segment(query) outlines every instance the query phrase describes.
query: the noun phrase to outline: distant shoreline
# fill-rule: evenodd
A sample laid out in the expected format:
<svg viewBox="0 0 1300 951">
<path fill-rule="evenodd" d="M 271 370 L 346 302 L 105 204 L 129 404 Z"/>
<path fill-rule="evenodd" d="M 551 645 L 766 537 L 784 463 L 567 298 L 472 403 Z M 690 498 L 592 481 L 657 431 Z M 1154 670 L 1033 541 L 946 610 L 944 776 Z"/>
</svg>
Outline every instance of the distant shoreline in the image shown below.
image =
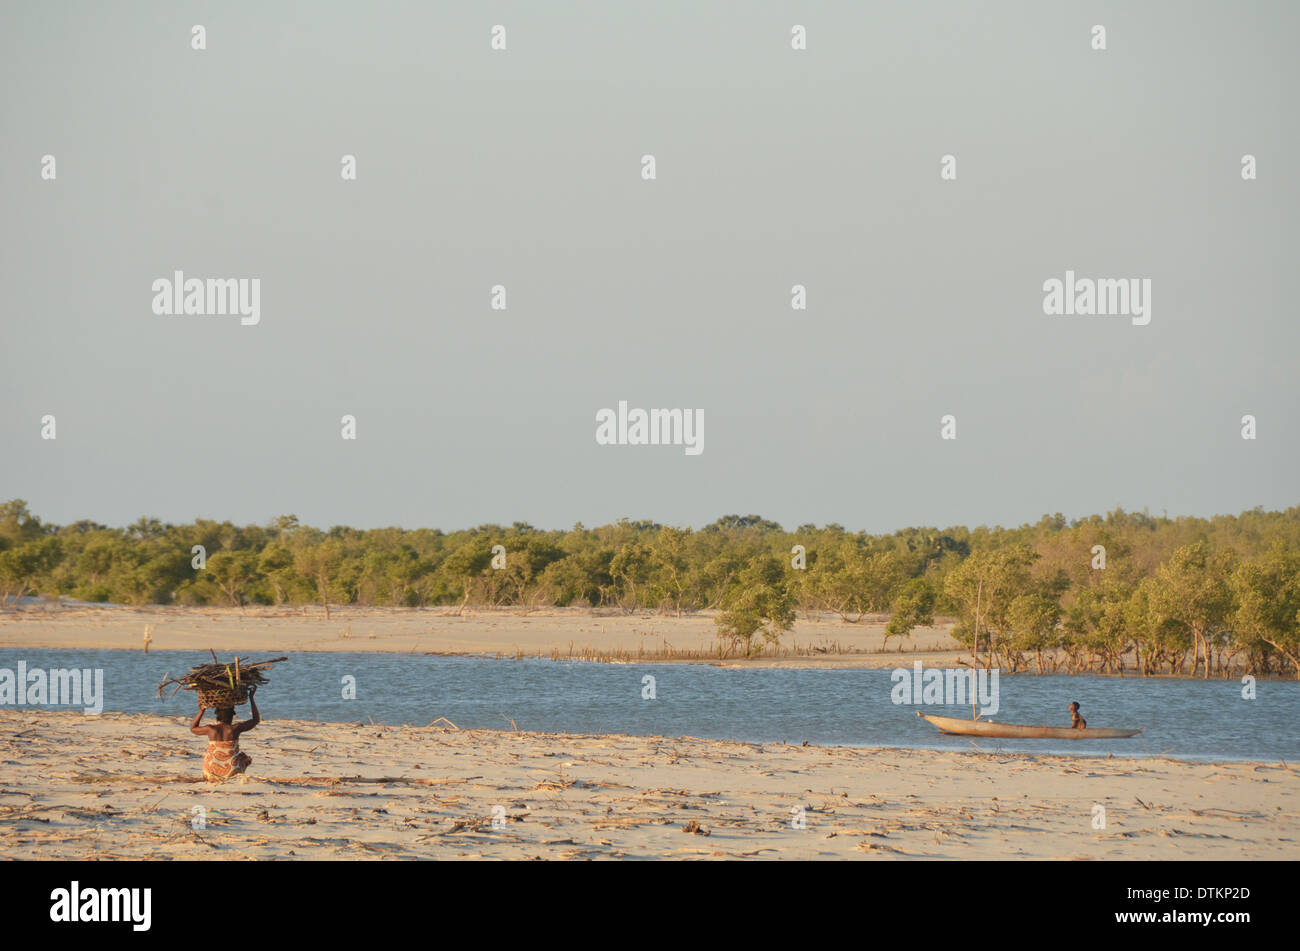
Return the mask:
<svg viewBox="0 0 1300 951">
<path fill-rule="evenodd" d="M 953 666 L 970 657 L 948 633 L 949 625 L 918 629 L 899 652 L 896 638 L 883 653 L 884 620 L 851 624 L 837 620 L 800 621 L 782 639 L 779 650 L 749 659 L 732 655 L 719 657 L 713 611 L 678 617 L 644 613 L 598 613 L 588 609 L 553 608 L 529 612 L 513 609 L 457 611 L 453 608 L 331 607 L 329 619 L 319 606 L 236 608 L 62 604 L 0 609 L 0 648 L 144 650 L 144 629 L 150 628 L 150 651 L 187 650 L 250 653 L 271 651 L 416 653 L 433 655 L 619 662 L 704 663 L 757 667 L 896 668 L 919 660 L 932 666 Z"/>
<path fill-rule="evenodd" d="M 675 615 L 604 613 L 585 608 L 551 608 L 528 612 L 518 609 L 476 609 L 459 613 L 453 608 L 331 607 L 328 620 L 319 605 L 246 608 L 106 605 L 77 602 L 48 602 L 0 609 L 0 649 L 143 650 L 146 625 L 150 633 L 150 651 L 215 651 L 246 656 L 268 652 L 377 652 L 512 659 L 575 660 L 612 663 L 689 663 L 746 669 L 896 669 L 920 661 L 927 667 L 970 667 L 970 652 L 951 637 L 952 620 L 939 617 L 934 627 L 919 628 L 901 644 L 893 637 L 884 651 L 886 615 L 851 623 L 836 618 L 798 619 L 777 650 L 748 659 L 734 654 L 719 658 L 714 612 Z M 1189 678 L 1189 674 L 1158 674 L 1145 678 L 1131 668 L 1122 674 L 1083 670 L 1072 674 L 1159 680 Z M 1072 675 L 1064 666 L 1041 676 Z M 1039 676 L 1032 663 L 1017 674 Z M 1060 662 L 1062 653 L 1044 655 Z M 1015 676 L 1002 667 L 1002 676 Z"/>
</svg>

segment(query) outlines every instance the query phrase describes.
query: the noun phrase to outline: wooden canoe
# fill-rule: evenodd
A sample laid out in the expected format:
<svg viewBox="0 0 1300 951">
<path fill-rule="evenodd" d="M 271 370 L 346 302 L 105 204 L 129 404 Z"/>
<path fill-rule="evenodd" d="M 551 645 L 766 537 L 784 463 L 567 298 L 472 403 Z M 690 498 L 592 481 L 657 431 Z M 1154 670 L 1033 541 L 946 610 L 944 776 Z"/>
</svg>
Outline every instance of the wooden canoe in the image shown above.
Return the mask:
<svg viewBox="0 0 1300 951">
<path fill-rule="evenodd" d="M 1132 730 L 1088 727 L 1083 729 L 998 723 L 992 721 L 955 718 L 923 714 L 918 711 L 917 715 L 938 727 L 942 734 L 1007 738 L 1043 738 L 1072 740 L 1128 738 L 1141 733 L 1141 729 Z"/>
</svg>

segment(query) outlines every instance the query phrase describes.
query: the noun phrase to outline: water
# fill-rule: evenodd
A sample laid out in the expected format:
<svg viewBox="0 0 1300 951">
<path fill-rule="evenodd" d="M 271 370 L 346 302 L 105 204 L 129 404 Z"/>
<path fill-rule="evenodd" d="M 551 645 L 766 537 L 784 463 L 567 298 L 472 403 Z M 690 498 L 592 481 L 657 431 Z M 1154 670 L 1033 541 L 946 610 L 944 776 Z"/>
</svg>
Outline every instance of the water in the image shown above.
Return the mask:
<svg viewBox="0 0 1300 951">
<path fill-rule="evenodd" d="M 691 664 L 611 664 L 374 653 L 297 653 L 271 670 L 269 683 L 259 692 L 259 705 L 265 718 L 424 725 L 442 716 L 463 728 L 511 729 L 511 718 L 520 730 L 704 737 L 714 739 L 835 745 L 1135 756 L 1165 755 L 1202 760 L 1300 761 L 1300 682 L 1258 681 L 1256 700 L 1241 699 L 1241 681 L 1024 675 L 1001 677 L 997 721 L 1069 726 L 1068 702 L 1077 699 L 1090 726 L 1145 728 L 1138 738 L 1111 741 L 987 740 L 945 736 L 915 715 L 916 711 L 969 718 L 970 706 L 906 706 L 891 702 L 892 678 L 889 670 L 740 669 Z M 207 653 L 0 649 L 0 667 L 15 670 L 20 659 L 30 668 L 102 668 L 105 711 L 192 716 L 197 704 L 191 691 L 158 700 L 155 687 L 167 674 L 176 675 L 211 659 Z M 654 676 L 657 700 L 642 700 L 643 676 Z M 344 676 L 356 677 L 356 700 L 342 699 Z"/>
</svg>

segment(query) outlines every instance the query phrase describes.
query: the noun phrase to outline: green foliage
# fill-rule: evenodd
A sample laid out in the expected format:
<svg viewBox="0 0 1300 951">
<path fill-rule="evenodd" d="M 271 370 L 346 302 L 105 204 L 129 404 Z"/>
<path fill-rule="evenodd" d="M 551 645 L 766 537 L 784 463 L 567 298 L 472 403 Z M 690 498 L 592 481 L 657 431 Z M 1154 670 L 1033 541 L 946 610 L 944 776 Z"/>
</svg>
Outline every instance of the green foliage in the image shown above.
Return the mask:
<svg viewBox="0 0 1300 951">
<path fill-rule="evenodd" d="M 1232 628 L 1242 649 L 1263 656 L 1275 651 L 1284 657 L 1300 672 L 1300 552 L 1289 550 L 1279 543 L 1274 545 L 1261 559 L 1239 565 L 1233 575 L 1232 582 L 1236 595 Z"/>
<path fill-rule="evenodd" d="M 923 578 L 912 578 L 902 585 L 892 605 L 892 616 L 886 627 L 884 640 L 886 645 L 890 636 L 900 638 L 901 650 L 901 638 L 910 636 L 915 627 L 934 625 L 934 611 L 936 600 L 936 593 L 931 585 Z"/>
<path fill-rule="evenodd" d="M 1231 570 L 1231 559 L 1221 554 L 1213 554 L 1204 540 L 1177 548 L 1168 561 L 1158 569 L 1152 607 L 1161 622 L 1183 629 L 1192 639 L 1193 662 L 1192 673 L 1196 673 L 1200 653 L 1204 653 L 1204 676 L 1209 677 L 1213 661 L 1212 646 L 1226 631 L 1226 625 L 1232 610 L 1232 591 L 1228 581 Z"/>
<path fill-rule="evenodd" d="M 144 517 L 121 529 L 83 520 L 64 526 L 43 523 L 20 498 L 0 504 L 0 605 L 26 595 L 118 602 L 203 605 L 302 604 L 513 606 L 585 605 L 595 609 L 671 613 L 718 610 L 723 641 L 751 656 L 789 631 L 795 605 L 807 618 L 836 617 L 855 623 L 889 613 L 886 641 L 951 617 L 954 637 L 971 648 L 978 615 L 980 662 L 1015 668 L 1028 665 L 1123 671 L 1127 663 L 1145 674 L 1192 671 L 1209 677 L 1235 658 L 1253 672 L 1300 674 L 1300 508 L 1200 519 L 1167 519 L 1119 510 L 1072 521 L 1056 513 L 1015 529 L 913 526 L 884 536 L 848 531 L 842 525 L 801 525 L 794 533 L 756 515 L 727 515 L 698 531 L 643 520 L 549 532 L 521 522 L 460 530 L 313 528 L 286 514 L 258 527 L 201 519 L 179 526 Z M 807 566 L 801 571 L 790 562 L 792 546 L 803 545 Z M 204 570 L 191 566 L 195 544 L 208 553 Z M 1106 568 L 1094 568 L 1094 545 L 1106 547 Z M 504 567 L 493 567 L 494 545 L 506 550 Z"/>
<path fill-rule="evenodd" d="M 970 632 L 973 650 L 978 654 L 981 649 L 987 651 L 992 662 L 1002 655 L 1010 663 L 1013 659 L 1009 652 L 1016 619 L 1012 612 L 1013 604 L 1023 595 L 1036 593 L 1031 570 L 1039 556 L 1028 543 L 1016 542 L 1005 547 L 977 550 L 950 573 L 945 582 L 945 591 L 958 607 L 959 616 L 966 623 L 961 630 Z M 974 642 L 976 628 L 979 640 Z"/>
<path fill-rule="evenodd" d="M 781 635 L 792 627 L 795 619 L 793 596 L 788 592 L 783 564 L 775 557 L 767 556 L 752 563 L 742 571 L 724 596 L 722 613 L 716 619 L 719 634 L 725 643 L 744 646 L 745 656 L 749 657 L 769 644 L 778 643 Z"/>
</svg>

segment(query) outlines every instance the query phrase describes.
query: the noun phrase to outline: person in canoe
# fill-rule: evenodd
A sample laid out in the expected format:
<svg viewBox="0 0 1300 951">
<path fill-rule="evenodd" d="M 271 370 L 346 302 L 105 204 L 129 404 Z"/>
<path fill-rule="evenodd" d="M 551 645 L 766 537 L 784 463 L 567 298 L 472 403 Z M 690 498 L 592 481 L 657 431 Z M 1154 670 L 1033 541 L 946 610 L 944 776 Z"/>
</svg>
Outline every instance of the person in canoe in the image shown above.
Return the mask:
<svg viewBox="0 0 1300 951">
<path fill-rule="evenodd" d="M 260 724 L 260 715 L 254 697 L 256 686 L 251 686 L 248 691 L 252 717 L 248 720 L 236 723 L 234 719 L 234 707 L 220 707 L 216 709 L 216 724 L 200 725 L 205 709 L 201 706 L 190 727 L 194 735 L 207 736 L 210 740 L 203 762 L 203 775 L 210 782 L 223 782 L 234 775 L 243 774 L 251 762 L 251 757 L 240 751 L 237 737 Z"/>
<path fill-rule="evenodd" d="M 1086 729 L 1086 720 L 1080 715 L 1078 702 L 1071 702 L 1068 708 L 1072 717 L 1072 727 L 1076 729 Z"/>
</svg>

